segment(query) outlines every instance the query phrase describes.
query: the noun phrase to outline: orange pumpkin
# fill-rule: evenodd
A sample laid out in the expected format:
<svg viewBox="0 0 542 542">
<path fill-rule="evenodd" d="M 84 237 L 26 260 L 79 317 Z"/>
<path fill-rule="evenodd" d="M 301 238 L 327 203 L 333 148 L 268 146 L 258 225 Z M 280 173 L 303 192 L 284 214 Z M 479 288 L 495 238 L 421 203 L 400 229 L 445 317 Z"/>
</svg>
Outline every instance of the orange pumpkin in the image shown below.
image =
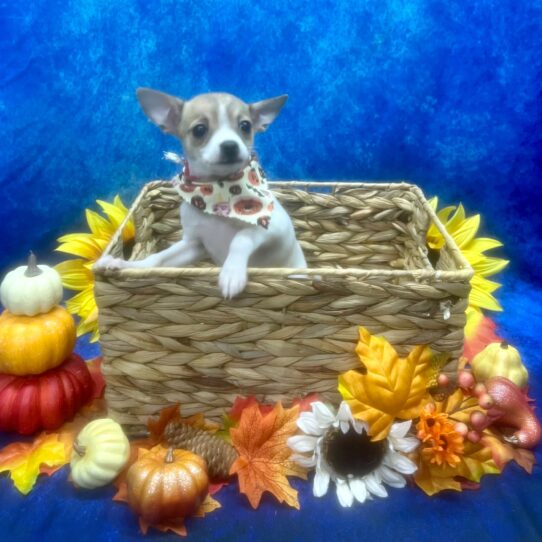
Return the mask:
<svg viewBox="0 0 542 542">
<path fill-rule="evenodd" d="M 63 308 L 58 306 L 44 314 L 39 314 L 34 316 L 16 315 L 6 310 L 0 315 L 0 373 L 15 375 L 28 375 L 39 374 L 59 366 L 68 356 L 72 352 L 76 338 L 76 331 L 73 317 Z"/>
<path fill-rule="evenodd" d="M 135 512 L 148 522 L 154 524 L 167 520 L 184 518 L 194 513 L 203 502 L 208 492 L 209 482 L 205 460 L 199 456 L 184 450 L 167 449 L 160 446 L 156 446 L 150 450 L 139 449 L 139 458 L 129 469 L 126 477 L 128 497 L 128 502 Z"/>
</svg>

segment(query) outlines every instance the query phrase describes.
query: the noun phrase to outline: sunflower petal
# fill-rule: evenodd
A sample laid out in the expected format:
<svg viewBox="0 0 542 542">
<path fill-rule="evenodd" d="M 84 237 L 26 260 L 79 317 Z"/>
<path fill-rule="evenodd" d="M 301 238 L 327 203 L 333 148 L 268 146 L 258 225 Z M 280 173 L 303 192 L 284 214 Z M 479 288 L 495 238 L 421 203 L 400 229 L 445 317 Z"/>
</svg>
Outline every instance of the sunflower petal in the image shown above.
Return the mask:
<svg viewBox="0 0 542 542">
<path fill-rule="evenodd" d="M 479 275 L 474 275 L 471 281 L 471 287 L 473 287 L 492 293 L 501 287 L 501 284 L 487 279 Z"/>
<path fill-rule="evenodd" d="M 54 267 L 61 277 L 63 286 L 71 290 L 81 291 L 94 284 L 94 277 L 91 271 L 85 267 L 85 260 L 79 259 L 74 259 L 72 260 L 67 260 L 58 264 Z"/>
<path fill-rule="evenodd" d="M 451 234 L 456 242 L 459 248 L 465 247 L 475 236 L 479 228 L 480 224 L 480 214 L 468 218 L 463 221 L 458 227 L 451 231 Z"/>
<path fill-rule="evenodd" d="M 437 215 L 441 222 L 445 223 L 448 221 L 450 214 L 457 208 L 454 206 L 448 206 L 438 211 Z"/>
<path fill-rule="evenodd" d="M 113 203 L 108 202 L 101 200 L 97 200 L 96 202 L 107 216 L 115 231 L 118 228 L 124 219 L 128 211 L 118 196 L 116 196 Z"/>
<path fill-rule="evenodd" d="M 87 222 L 90 228 L 92 233 L 96 236 L 110 238 L 113 234 L 115 230 L 112 224 L 107 220 L 101 216 L 97 213 L 89 209 L 85 210 Z"/>
<path fill-rule="evenodd" d="M 448 232 L 452 233 L 458 228 L 465 219 L 465 213 L 463 205 L 460 203 L 452 217 L 448 220 L 445 226 Z"/>
<path fill-rule="evenodd" d="M 95 301 L 93 293 L 93 288 L 89 287 L 68 300 L 66 303 L 66 308 L 70 313 L 75 314 L 84 319 L 91 313 L 95 306 Z"/>
<path fill-rule="evenodd" d="M 55 250 L 57 251 L 75 255 L 90 260 L 97 260 L 106 248 L 108 241 L 94 237 L 90 237 L 80 234 L 76 234 L 69 236 L 65 236 L 57 241 L 61 243 Z"/>
<path fill-rule="evenodd" d="M 495 297 L 489 293 L 479 287 L 473 286 L 470 293 L 469 298 L 469 305 L 483 309 L 495 311 L 501 311 L 503 310 L 501 306 Z"/>
<path fill-rule="evenodd" d="M 354 501 L 354 497 L 347 482 L 343 480 L 336 480 L 336 489 L 337 495 L 339 502 L 342 507 L 351 507 Z"/>
<path fill-rule="evenodd" d="M 473 264 L 473 268 L 477 274 L 483 277 L 487 277 L 496 274 L 506 267 L 510 261 L 499 258 L 486 257 L 481 261 Z"/>
<path fill-rule="evenodd" d="M 501 242 L 496 239 L 488 238 L 483 238 L 479 237 L 472 240 L 468 245 L 466 249 L 482 253 L 488 250 L 498 248 L 503 246 Z"/>
</svg>

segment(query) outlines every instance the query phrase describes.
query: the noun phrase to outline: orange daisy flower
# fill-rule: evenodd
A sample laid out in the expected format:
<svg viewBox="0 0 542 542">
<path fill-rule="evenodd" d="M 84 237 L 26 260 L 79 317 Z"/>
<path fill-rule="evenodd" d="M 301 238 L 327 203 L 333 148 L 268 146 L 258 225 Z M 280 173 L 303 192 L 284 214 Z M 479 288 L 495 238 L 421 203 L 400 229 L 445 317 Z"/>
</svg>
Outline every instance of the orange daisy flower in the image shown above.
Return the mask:
<svg viewBox="0 0 542 542">
<path fill-rule="evenodd" d="M 422 410 L 420 414 L 420 420 L 416 427 L 418 431 L 418 438 L 423 442 L 433 439 L 438 440 L 446 425 L 449 424 L 447 413 L 436 413 L 434 404 L 427 404 Z"/>
<path fill-rule="evenodd" d="M 464 437 L 456 431 L 452 422 L 449 421 L 447 414 L 443 413 L 436 413 L 433 404 L 422 410 L 419 423 L 417 424 L 418 436 L 424 445 L 421 451 L 425 459 L 434 464 L 441 466 L 445 464 L 454 467 L 460 463 L 464 450 Z"/>
</svg>

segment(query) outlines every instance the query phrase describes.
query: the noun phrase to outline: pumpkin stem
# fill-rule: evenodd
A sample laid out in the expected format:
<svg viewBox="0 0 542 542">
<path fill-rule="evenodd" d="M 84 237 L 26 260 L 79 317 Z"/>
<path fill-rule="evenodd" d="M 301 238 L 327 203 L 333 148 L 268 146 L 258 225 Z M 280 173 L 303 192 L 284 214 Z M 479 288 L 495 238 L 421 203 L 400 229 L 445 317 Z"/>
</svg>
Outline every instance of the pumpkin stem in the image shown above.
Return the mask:
<svg viewBox="0 0 542 542">
<path fill-rule="evenodd" d="M 500 345 L 502 349 L 508 349 L 509 345 L 510 344 L 506 341 L 502 341 Z"/>
<path fill-rule="evenodd" d="M 174 449 L 173 447 L 169 447 L 166 454 L 165 459 L 165 463 L 173 463 L 174 461 Z"/>
<path fill-rule="evenodd" d="M 38 266 L 36 257 L 34 253 L 30 250 L 27 264 L 27 268 L 23 274 L 27 277 L 33 277 L 42 274 L 42 270 Z"/>
<path fill-rule="evenodd" d="M 73 444 L 73 448 L 76 453 L 80 456 L 82 457 L 85 455 L 86 451 L 86 447 L 79 444 L 77 440 L 75 440 Z"/>
</svg>

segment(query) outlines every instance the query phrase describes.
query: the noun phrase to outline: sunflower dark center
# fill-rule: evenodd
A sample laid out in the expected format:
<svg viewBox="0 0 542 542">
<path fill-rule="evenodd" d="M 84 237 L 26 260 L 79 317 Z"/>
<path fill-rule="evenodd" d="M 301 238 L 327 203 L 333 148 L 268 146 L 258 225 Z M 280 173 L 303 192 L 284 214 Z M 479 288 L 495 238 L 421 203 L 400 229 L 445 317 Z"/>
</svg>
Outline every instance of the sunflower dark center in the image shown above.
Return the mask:
<svg viewBox="0 0 542 542">
<path fill-rule="evenodd" d="M 325 437 L 323 450 L 326 461 L 334 470 L 338 475 L 346 477 L 349 475 L 356 477 L 361 477 L 375 470 L 380 464 L 385 454 L 385 441 L 372 442 L 366 433 L 358 434 L 352 427 L 346 434 L 337 429 L 332 429 L 327 432 Z"/>
</svg>

